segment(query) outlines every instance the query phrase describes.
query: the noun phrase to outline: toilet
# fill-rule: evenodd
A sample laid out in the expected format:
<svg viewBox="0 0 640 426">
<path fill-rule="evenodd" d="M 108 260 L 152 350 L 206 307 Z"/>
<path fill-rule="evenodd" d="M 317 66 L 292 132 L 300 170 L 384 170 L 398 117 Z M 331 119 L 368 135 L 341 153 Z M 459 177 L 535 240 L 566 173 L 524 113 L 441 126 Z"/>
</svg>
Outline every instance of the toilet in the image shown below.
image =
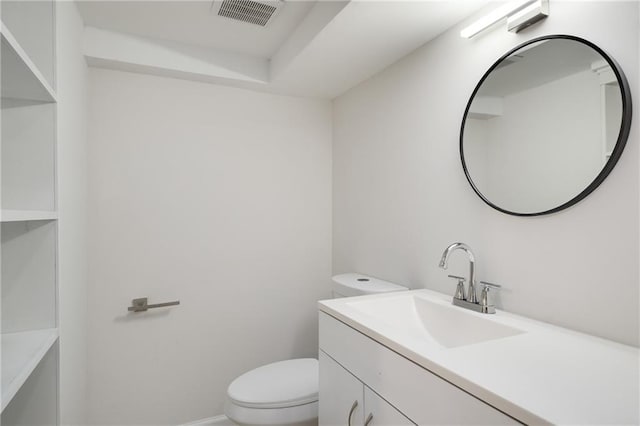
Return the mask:
<svg viewBox="0 0 640 426">
<path fill-rule="evenodd" d="M 234 423 L 244 426 L 277 425 L 282 426 L 312 426 L 318 423 L 318 360 L 310 358 L 280 361 L 259 367 L 240 375 L 229 385 L 225 405 L 225 415 Z M 333 276 L 332 297 L 336 298 L 409 290 L 405 287 L 356 273 L 348 273 Z"/>
</svg>

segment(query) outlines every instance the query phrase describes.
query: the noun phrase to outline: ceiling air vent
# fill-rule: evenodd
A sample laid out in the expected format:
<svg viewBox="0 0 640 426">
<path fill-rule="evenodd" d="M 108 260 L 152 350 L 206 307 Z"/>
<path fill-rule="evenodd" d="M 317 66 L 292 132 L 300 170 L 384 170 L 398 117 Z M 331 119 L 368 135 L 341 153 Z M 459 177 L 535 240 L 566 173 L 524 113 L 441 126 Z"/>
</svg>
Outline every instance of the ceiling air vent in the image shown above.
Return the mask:
<svg viewBox="0 0 640 426">
<path fill-rule="evenodd" d="M 254 1 L 250 0 L 215 0 L 213 3 L 212 12 L 220 16 L 265 27 L 275 16 L 284 3 L 284 1 L 280 0 Z"/>
</svg>

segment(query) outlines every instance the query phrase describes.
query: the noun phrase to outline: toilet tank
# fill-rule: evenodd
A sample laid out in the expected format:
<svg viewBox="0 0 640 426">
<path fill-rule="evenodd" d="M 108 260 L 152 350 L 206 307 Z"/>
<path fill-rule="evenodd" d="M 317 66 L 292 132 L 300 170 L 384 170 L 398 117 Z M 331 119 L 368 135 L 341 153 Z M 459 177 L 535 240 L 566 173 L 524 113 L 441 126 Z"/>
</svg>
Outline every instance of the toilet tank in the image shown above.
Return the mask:
<svg viewBox="0 0 640 426">
<path fill-rule="evenodd" d="M 333 284 L 332 287 L 332 298 L 356 296 L 408 290 L 407 287 L 402 286 L 376 278 L 356 273 L 344 273 L 332 277 Z"/>
</svg>

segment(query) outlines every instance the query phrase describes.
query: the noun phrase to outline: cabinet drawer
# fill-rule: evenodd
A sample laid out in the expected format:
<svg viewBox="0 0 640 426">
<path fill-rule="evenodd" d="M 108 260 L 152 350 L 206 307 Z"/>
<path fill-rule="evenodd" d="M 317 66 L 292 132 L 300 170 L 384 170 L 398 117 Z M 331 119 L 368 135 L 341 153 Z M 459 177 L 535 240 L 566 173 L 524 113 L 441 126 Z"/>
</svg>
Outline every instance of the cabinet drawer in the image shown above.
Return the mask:
<svg viewBox="0 0 640 426">
<path fill-rule="evenodd" d="M 320 312 L 319 324 L 320 330 L 320 349 L 337 361 L 345 368 L 410 419 L 420 425 L 437 424 L 494 425 L 519 424 L 516 420 L 508 416 L 375 341 L 323 312 Z"/>
</svg>

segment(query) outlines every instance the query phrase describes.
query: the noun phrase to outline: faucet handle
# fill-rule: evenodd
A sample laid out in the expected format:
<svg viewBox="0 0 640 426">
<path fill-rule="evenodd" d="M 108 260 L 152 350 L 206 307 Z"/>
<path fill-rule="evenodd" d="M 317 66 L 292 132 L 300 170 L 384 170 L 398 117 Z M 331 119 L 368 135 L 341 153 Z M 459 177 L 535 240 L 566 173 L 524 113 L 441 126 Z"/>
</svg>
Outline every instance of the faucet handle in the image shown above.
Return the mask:
<svg viewBox="0 0 640 426">
<path fill-rule="evenodd" d="M 481 292 L 480 305 L 485 307 L 489 305 L 488 300 L 488 294 L 491 289 L 499 290 L 503 286 L 496 284 L 483 281 L 480 281 L 480 283 L 483 287 Z"/>
<path fill-rule="evenodd" d="M 465 294 L 464 283 L 467 280 L 463 277 L 462 277 L 454 275 L 448 275 L 449 278 L 453 278 L 458 280 L 458 282 L 456 290 L 454 297 L 456 299 L 462 300 L 466 300 Z"/>
<path fill-rule="evenodd" d="M 498 290 L 502 288 L 502 286 L 500 285 L 484 281 L 480 281 L 480 283 L 483 287 L 483 289 L 487 289 L 487 291 L 490 289 L 494 289 Z"/>
</svg>

